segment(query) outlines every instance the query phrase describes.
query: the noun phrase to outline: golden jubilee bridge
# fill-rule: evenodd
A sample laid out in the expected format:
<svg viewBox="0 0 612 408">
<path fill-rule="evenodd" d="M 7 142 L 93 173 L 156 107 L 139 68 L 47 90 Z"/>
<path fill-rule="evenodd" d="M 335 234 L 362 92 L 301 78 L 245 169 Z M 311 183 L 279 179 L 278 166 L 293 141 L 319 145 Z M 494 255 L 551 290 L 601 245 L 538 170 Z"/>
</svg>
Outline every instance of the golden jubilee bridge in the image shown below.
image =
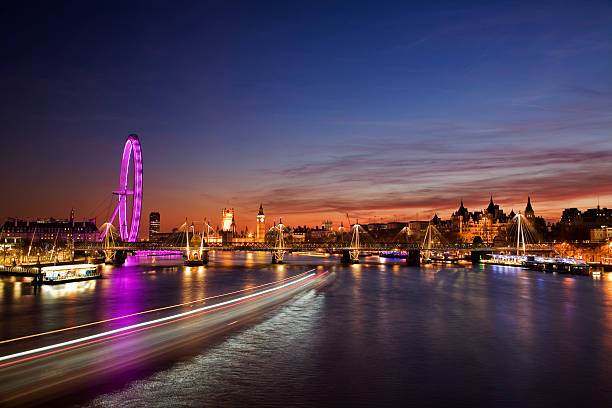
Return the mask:
<svg viewBox="0 0 612 408">
<path fill-rule="evenodd" d="M 177 232 L 174 238 L 161 242 L 138 241 L 134 242 L 106 239 L 102 242 L 85 242 L 75 243 L 75 250 L 104 252 L 107 259 L 119 259 L 119 265 L 127 254 L 172 255 L 183 255 L 187 258 L 186 265 L 208 263 L 208 252 L 213 251 L 259 251 L 271 253 L 271 263 L 283 263 L 287 253 L 299 253 L 304 255 L 339 254 L 343 263 L 359 263 L 359 258 L 366 256 L 379 256 L 404 259 L 408 265 L 418 265 L 444 255 L 450 255 L 452 259 L 466 260 L 477 263 L 490 254 L 537 255 L 547 256 L 556 251 L 552 244 L 529 244 L 520 238 L 513 245 L 499 246 L 491 246 L 480 244 L 451 244 L 443 242 L 436 236 L 434 227 L 429 228 L 422 242 L 377 241 L 367 234 L 357 222 L 352 226 L 349 240 L 338 242 L 293 242 L 284 232 L 284 227 L 282 223 L 271 229 L 266 242 L 254 242 L 247 240 L 233 239 L 231 243 L 207 244 L 205 235 L 195 239 L 200 241 L 195 245 L 187 230 Z M 112 237 L 114 233 L 107 233 L 106 237 Z M 118 252 L 122 256 L 115 256 Z M 187 223 L 182 226 L 183 230 Z"/>
<path fill-rule="evenodd" d="M 209 251 L 235 251 L 242 250 L 271 252 L 271 263 L 283 263 L 285 253 L 306 252 L 317 254 L 342 254 L 341 260 L 345 263 L 358 263 L 360 256 L 385 254 L 397 258 L 405 258 L 407 263 L 416 265 L 442 254 L 450 254 L 478 263 L 486 254 L 548 255 L 554 251 L 553 245 L 527 244 L 528 231 L 525 227 L 526 220 L 519 214 L 515 219 L 516 232 L 514 242 L 503 247 L 478 244 L 449 244 L 434 226 L 430 224 L 422 242 L 411 242 L 407 230 L 402 230 L 393 242 L 379 241 L 373 237 L 356 221 L 340 241 L 332 242 L 294 242 L 282 221 L 270 229 L 266 235 L 266 242 L 241 241 L 235 238 L 229 243 L 211 245 L 207 242 L 212 228 L 206 221 L 198 242 L 190 242 L 196 234 L 195 228 L 186 221 L 175 235 L 163 242 L 138 241 L 143 195 L 143 163 L 141 145 L 138 135 L 130 134 L 125 142 L 121 163 L 119 189 L 112 192 L 114 197 L 118 197 L 117 204 L 112 206 L 112 214 L 101 227 L 101 242 L 74 242 L 74 250 L 95 257 L 96 253 L 104 256 L 104 262 L 119 265 L 123 263 L 127 255 L 137 253 L 164 254 L 184 254 L 187 259 L 185 265 L 207 264 Z"/>
<path fill-rule="evenodd" d="M 383 242 L 356 247 L 331 243 L 288 243 L 281 247 L 272 243 L 235 242 L 228 244 L 207 245 L 194 251 L 199 252 L 204 264 L 208 262 L 208 252 L 213 251 L 258 251 L 271 253 L 271 263 L 285 263 L 284 255 L 290 253 L 302 253 L 306 255 L 329 254 L 342 254 L 341 263 L 359 263 L 359 257 L 368 256 L 377 256 L 383 253 L 390 257 L 405 259 L 406 263 L 412 265 L 419 265 L 429 253 L 451 253 L 462 259 L 477 263 L 486 256 L 492 254 L 512 254 L 516 253 L 516 247 L 507 246 L 499 247 L 476 245 L 460 245 L 424 247 L 420 245 L 399 245 L 389 242 Z M 170 245 L 162 243 L 140 242 L 117 242 L 113 247 L 105 247 L 95 242 L 81 242 L 75 244 L 75 250 L 92 251 L 110 251 L 122 253 L 126 255 L 134 254 L 165 255 L 183 255 L 189 259 L 191 255 L 186 246 Z M 533 255 L 551 255 L 556 251 L 551 244 L 532 244 L 527 246 L 522 254 Z"/>
</svg>

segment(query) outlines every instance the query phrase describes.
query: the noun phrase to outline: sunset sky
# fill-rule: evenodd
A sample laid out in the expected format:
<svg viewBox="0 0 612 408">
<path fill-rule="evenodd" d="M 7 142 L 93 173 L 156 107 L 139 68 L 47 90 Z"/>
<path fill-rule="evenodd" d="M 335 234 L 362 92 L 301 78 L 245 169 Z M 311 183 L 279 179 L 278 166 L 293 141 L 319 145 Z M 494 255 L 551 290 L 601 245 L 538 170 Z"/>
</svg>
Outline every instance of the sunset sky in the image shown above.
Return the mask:
<svg viewBox="0 0 612 408">
<path fill-rule="evenodd" d="M 523 210 L 529 194 L 536 214 L 554 221 L 565 207 L 612 206 L 612 4 L 608 2 L 516 2 L 492 5 L 487 2 L 442 2 L 426 7 L 408 2 L 160 2 L 100 3 L 95 9 L 88 1 L 58 8 L 45 2 L 2 11 L 0 81 L 1 183 L 0 217 L 67 217 L 72 206 L 80 217 L 98 217 L 98 224 L 113 211 L 112 190 L 118 189 L 121 154 L 128 133 L 140 135 L 144 165 L 143 219 L 154 209 L 162 214 L 162 230 L 168 230 L 188 219 L 210 218 L 217 224 L 223 206 L 235 207 L 238 227 L 253 230 L 258 207 L 262 202 L 269 221 L 282 216 L 287 225 L 319 224 L 325 219 L 347 223 L 345 213 L 364 221 L 426 219 L 436 213 L 445 218 L 458 207 L 461 197 L 470 211 L 486 208 L 490 194 L 504 210 Z"/>
</svg>

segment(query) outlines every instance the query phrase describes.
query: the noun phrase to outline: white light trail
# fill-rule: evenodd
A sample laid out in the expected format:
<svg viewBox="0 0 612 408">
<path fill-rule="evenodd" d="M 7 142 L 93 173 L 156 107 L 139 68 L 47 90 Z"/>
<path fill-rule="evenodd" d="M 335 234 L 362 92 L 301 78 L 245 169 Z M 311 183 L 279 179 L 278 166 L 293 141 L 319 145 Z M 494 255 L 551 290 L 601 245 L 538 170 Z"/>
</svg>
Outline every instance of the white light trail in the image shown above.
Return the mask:
<svg viewBox="0 0 612 408">
<path fill-rule="evenodd" d="M 282 285 L 230 300 L 207 306 L 181 313 L 132 325 L 72 340 L 43 347 L 13 354 L 0 357 L 0 361 L 10 360 L 11 359 L 41 352 L 67 346 L 110 335 L 130 330 L 141 327 L 159 323 L 179 318 L 193 314 L 235 303 L 281 289 L 295 284 L 311 278 L 317 274 L 311 273 L 301 278 L 289 282 Z"/>
</svg>

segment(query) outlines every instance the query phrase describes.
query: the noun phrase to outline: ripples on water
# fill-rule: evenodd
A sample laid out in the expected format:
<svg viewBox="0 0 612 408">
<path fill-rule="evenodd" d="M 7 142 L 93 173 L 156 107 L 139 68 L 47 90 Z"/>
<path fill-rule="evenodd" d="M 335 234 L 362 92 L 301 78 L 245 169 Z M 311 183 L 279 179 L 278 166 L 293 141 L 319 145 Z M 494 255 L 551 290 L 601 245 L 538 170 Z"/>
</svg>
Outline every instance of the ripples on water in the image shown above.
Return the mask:
<svg viewBox="0 0 612 408">
<path fill-rule="evenodd" d="M 612 387 L 612 276 L 604 275 L 601 280 L 537 273 L 509 267 L 404 267 L 390 264 L 341 267 L 334 264 L 335 280 L 321 290 L 309 290 L 267 314 L 267 318 L 202 347 L 201 351 L 92 399 L 86 405 L 107 407 L 124 406 L 310 406 L 453 405 L 558 406 L 572 404 L 583 406 L 611 406 Z M 110 272 L 104 281 L 76 284 L 71 288 L 43 288 L 43 292 L 32 296 L 24 284 L 3 281 L 1 318 L 12 334 L 49 328 L 181 302 L 254 285 L 302 272 L 311 258 L 289 257 L 295 265 L 269 266 L 261 255 L 229 254 L 219 254 L 207 268 L 193 268 L 188 272 L 181 266 L 170 266 L 171 260 L 156 260 L 156 264 L 134 265 Z M 41 313 L 30 322 L 19 322 L 12 316 L 24 313 Z M 247 263 L 249 268 L 234 266 Z"/>
</svg>

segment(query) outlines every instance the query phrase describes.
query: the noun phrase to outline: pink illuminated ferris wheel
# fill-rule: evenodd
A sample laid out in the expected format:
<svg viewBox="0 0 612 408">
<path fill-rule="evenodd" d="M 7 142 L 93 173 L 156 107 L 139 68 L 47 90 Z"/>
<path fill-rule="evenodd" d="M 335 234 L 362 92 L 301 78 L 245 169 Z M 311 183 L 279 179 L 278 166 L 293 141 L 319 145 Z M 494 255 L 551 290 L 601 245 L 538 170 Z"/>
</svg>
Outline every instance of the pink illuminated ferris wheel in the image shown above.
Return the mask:
<svg viewBox="0 0 612 408">
<path fill-rule="evenodd" d="M 143 179 L 142 164 L 142 156 L 140 144 L 138 136 L 134 134 L 130 134 L 126 142 L 123 153 L 120 176 L 120 183 L 118 191 L 113 191 L 119 198 L 118 204 L 109 222 L 112 224 L 118 212 L 119 215 L 119 228 L 120 236 L 123 241 L 134 242 L 137 240 L 141 213 L 142 197 L 142 183 Z M 132 201 L 131 216 L 131 225 L 128 229 L 128 201 Z M 134 164 L 133 175 L 133 180 L 129 180 L 130 166 L 132 155 Z M 128 196 L 132 196 L 132 200 L 128 200 Z"/>
</svg>

